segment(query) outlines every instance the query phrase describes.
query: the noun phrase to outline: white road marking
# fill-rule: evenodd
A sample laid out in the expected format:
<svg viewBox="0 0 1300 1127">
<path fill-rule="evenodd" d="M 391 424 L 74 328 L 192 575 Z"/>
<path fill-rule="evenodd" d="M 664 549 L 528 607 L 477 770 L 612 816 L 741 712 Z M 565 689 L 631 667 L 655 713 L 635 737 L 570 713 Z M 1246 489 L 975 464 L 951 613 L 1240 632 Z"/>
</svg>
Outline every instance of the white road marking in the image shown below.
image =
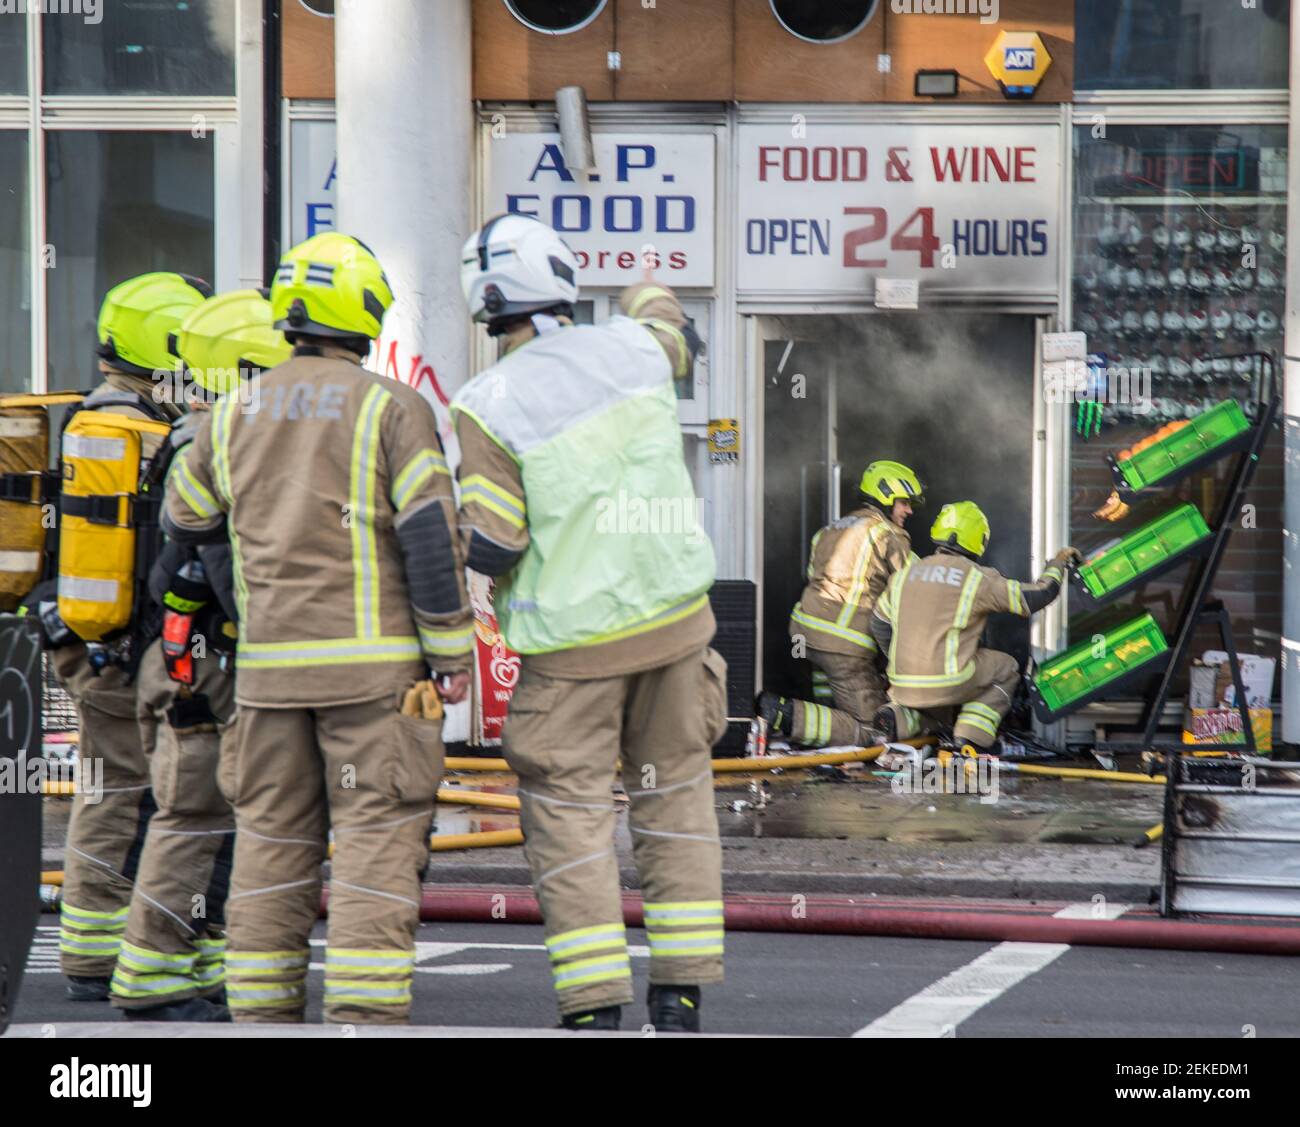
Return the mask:
<svg viewBox="0 0 1300 1127">
<path fill-rule="evenodd" d="M 961 1022 L 1023 980 L 1048 965 L 1070 948 L 1065 944 L 1003 942 L 937 981 L 856 1032 L 853 1036 L 867 1038 L 952 1036 Z"/>
<path fill-rule="evenodd" d="M 1043 969 L 1069 950 L 1069 944 L 1003 942 L 927 987 L 855 1033 L 856 1038 L 953 1036 L 960 1023 L 1022 981 Z M 1101 901 L 1072 903 L 1053 915 L 1060 919 L 1116 919 L 1129 910 L 1130 905 Z"/>
<path fill-rule="evenodd" d="M 1067 919 L 1105 919 L 1110 920 L 1117 919 L 1130 909 L 1131 905 L 1126 904 L 1114 903 L 1102 899 L 1097 902 L 1082 902 L 1071 904 L 1054 914 L 1054 918 Z"/>
</svg>

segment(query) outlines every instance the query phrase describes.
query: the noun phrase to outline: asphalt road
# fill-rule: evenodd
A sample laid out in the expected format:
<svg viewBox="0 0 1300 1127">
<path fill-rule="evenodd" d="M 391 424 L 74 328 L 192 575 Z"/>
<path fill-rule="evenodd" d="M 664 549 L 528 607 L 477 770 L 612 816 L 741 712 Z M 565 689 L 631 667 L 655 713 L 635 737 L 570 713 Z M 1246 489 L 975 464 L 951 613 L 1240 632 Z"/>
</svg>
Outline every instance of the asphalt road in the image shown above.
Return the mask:
<svg viewBox="0 0 1300 1127">
<path fill-rule="evenodd" d="M 1282 957 L 936 940 L 730 932 L 727 937 L 727 982 L 705 990 L 703 1015 L 707 1031 L 721 1033 L 846 1036 L 851 1034 L 976 1037 L 1257 1037 L 1300 1036 L 1300 960 Z M 540 1028 L 555 1025 L 548 966 L 539 926 L 501 924 L 426 924 L 420 926 L 413 1023 L 423 1025 Z M 53 916 L 44 916 L 37 936 L 14 1019 L 23 1024 L 115 1020 L 116 1012 L 106 1003 L 71 1003 L 65 1000 Z M 638 997 L 644 996 L 648 958 L 643 931 L 629 930 Z M 310 978 L 309 1020 L 319 1021 L 322 968 L 314 962 Z M 635 1030 L 645 1019 L 641 1002 L 624 1011 L 624 1030 Z M 312 938 L 323 959 L 324 924 Z"/>
</svg>

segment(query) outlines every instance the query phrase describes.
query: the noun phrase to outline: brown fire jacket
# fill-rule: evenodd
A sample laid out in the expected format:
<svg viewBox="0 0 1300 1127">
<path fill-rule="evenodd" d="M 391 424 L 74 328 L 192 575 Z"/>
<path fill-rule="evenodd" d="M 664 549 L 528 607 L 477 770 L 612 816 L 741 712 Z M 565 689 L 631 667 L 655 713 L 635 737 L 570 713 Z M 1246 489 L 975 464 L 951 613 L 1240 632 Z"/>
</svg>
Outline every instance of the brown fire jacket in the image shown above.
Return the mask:
<svg viewBox="0 0 1300 1127">
<path fill-rule="evenodd" d="M 910 561 L 894 576 L 873 610 L 872 634 L 887 653 L 891 698 L 914 708 L 956 703 L 975 670 L 974 660 L 986 618 L 992 613 L 1007 612 L 1028 617 L 1050 603 L 1058 596 L 1064 572 L 1056 562 L 1048 566 L 1035 584 L 1023 584 L 954 552 L 938 552 L 923 559 Z"/>
<path fill-rule="evenodd" d="M 808 572 L 808 583 L 790 616 L 789 631 L 792 638 L 805 637 L 809 648 L 832 653 L 851 655 L 877 651 L 869 630 L 873 610 L 890 577 L 903 567 L 912 556 L 909 534 L 873 506 L 865 506 L 817 532 L 812 542 Z"/>
<path fill-rule="evenodd" d="M 262 374 L 247 390 L 224 397 L 200 424 L 194 440 L 175 460 L 169 477 L 163 528 L 175 539 L 197 543 L 227 531 L 231 545 L 240 623 L 236 695 L 240 704 L 262 707 L 330 706 L 379 699 L 425 675 L 425 662 L 441 673 L 468 669 L 474 637 L 451 485 L 432 410 L 416 390 L 363 369 L 351 353 L 329 345 L 320 349 L 298 348 L 290 360 Z"/>
</svg>

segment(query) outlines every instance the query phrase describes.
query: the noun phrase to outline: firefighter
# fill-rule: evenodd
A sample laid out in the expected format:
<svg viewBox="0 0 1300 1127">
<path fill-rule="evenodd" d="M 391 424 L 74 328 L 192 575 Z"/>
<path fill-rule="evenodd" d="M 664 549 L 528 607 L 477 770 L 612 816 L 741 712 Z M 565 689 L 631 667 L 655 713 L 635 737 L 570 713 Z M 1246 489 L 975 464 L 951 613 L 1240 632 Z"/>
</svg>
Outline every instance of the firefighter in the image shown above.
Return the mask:
<svg viewBox="0 0 1300 1127">
<path fill-rule="evenodd" d="M 111 1000 L 128 1018 L 151 1021 L 229 1021 L 224 1001 L 224 914 L 234 843 L 234 812 L 216 787 L 220 729 L 233 715 L 233 660 L 236 631 L 230 546 L 224 541 L 192 546 L 169 541 L 152 571 L 149 588 L 165 614 L 162 635 L 145 653 L 140 669 L 137 705 L 142 742 L 151 752 L 151 774 L 157 810 L 149 824 L 111 990 Z M 255 289 L 213 297 L 187 315 L 177 334 L 176 353 L 182 364 L 192 410 L 174 424 L 170 440 L 174 458 L 191 443 L 211 399 L 240 389 L 242 382 L 288 358 L 290 347 L 273 325 L 269 300 Z M 172 473 L 166 488 L 184 493 L 189 483 Z"/>
<path fill-rule="evenodd" d="M 393 293 L 372 251 L 352 236 L 327 231 L 291 249 L 279 263 L 270 295 L 276 324 L 294 347 L 291 359 L 261 374 L 248 397 L 228 393 L 208 414 L 174 469 L 163 525 L 169 536 L 186 543 L 228 535 L 233 557 L 238 621 L 236 715 L 222 739 L 217 784 L 234 807 L 237 832 L 227 916 L 226 993 L 233 1020 L 237 1022 L 300 1022 L 304 1019 L 310 932 L 320 910 L 321 870 L 331 828 L 334 838 L 324 988 L 324 1018 L 330 1022 L 400 1024 L 409 1018 L 420 893 L 435 793 L 442 771 L 441 704 L 465 699 L 473 638 L 451 482 L 431 407 L 416 390 L 362 368 Z"/>
<path fill-rule="evenodd" d="M 82 763 L 103 762 L 102 793 L 77 793 L 68 830 L 60 921 L 60 962 L 71 1001 L 106 1000 L 125 927 L 145 829 L 154 810 L 147 756 L 136 720 L 137 688 L 131 656 L 123 650 L 85 644 L 61 621 L 52 582 L 32 593 L 31 604 L 40 619 L 56 673 L 77 707 L 79 722 L 78 756 Z M 98 316 L 96 353 L 101 382 L 82 403 L 82 410 L 102 410 L 158 422 L 172 422 L 182 413 L 161 376 L 171 376 L 174 365 L 168 342 L 186 314 L 212 294 L 205 282 L 175 273 L 148 273 L 119 284 L 107 293 Z M 151 433 L 140 434 L 142 469 L 158 452 L 163 440 Z M 152 608 L 137 605 L 132 609 L 137 625 L 152 613 Z"/>
<path fill-rule="evenodd" d="M 1020 670 L 1014 657 L 979 645 L 985 621 L 990 614 L 1003 612 L 1028 617 L 1052 603 L 1060 593 L 1066 568 L 1082 559 L 1078 550 L 1068 547 L 1058 552 L 1034 584 L 1023 584 L 979 563 L 988 545 L 990 530 L 986 516 L 974 502 L 962 501 L 943 506 L 930 530 L 935 554 L 904 564 L 876 603 L 870 630 L 882 651 L 888 653 L 889 703 L 878 713 L 874 723 L 892 740 L 919 734 L 923 720 L 919 712 L 942 708 L 957 708 L 953 743 L 997 753 L 999 724 L 1010 710 Z"/>
<path fill-rule="evenodd" d="M 806 656 L 814 667 L 814 693 L 832 704 L 792 700 L 767 691 L 758 696 L 757 711 L 770 730 L 807 746 L 869 745 L 879 737 L 872 720 L 887 700 L 882 656 L 869 632 L 872 611 L 889 578 L 913 556 L 905 522 L 924 501 L 922 483 L 910 468 L 896 461 L 874 461 L 866 467 L 860 483 L 861 507 L 818 532 L 811 543 L 807 585 L 790 615 L 789 632 L 797 655 Z"/>
<path fill-rule="evenodd" d="M 507 644 L 522 657 L 503 739 L 506 759 L 518 776 L 527 855 L 545 921 L 545 937 L 562 1025 L 576 1029 L 615 1029 L 633 994 L 614 841 L 613 773 L 621 758 L 635 864 L 640 875 L 650 953 L 649 1020 L 659 1030 L 699 1030 L 701 985 L 722 981 L 723 944 L 720 850 L 710 767 L 711 749 L 725 729 L 725 662 L 708 646 L 716 629 L 707 594 L 714 580 L 713 548 L 699 527 L 677 419 L 674 379 L 687 377 L 698 342 L 674 294 L 647 275 L 620 295 L 621 315 L 598 327 L 572 324 L 578 265 L 573 252 L 551 228 L 531 218 L 509 214 L 492 219 L 467 241 L 462 256 L 462 284 L 472 317 L 500 342 L 501 359 L 462 388 L 451 405 L 460 445 L 461 522 L 470 569 L 499 578 L 493 603 Z"/>
</svg>

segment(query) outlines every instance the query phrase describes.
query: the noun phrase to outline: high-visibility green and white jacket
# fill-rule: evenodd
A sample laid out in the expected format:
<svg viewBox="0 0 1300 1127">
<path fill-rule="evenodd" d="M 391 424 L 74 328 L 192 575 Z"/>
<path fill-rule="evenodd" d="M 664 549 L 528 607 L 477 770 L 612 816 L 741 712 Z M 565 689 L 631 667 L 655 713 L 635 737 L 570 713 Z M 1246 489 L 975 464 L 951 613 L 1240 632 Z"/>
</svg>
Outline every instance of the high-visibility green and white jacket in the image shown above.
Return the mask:
<svg viewBox="0 0 1300 1127">
<path fill-rule="evenodd" d="M 644 284 L 623 294 L 625 312 L 598 326 L 579 326 L 537 316 L 526 339 L 460 390 L 450 406 L 460 442 L 461 529 L 468 541 L 468 567 L 499 578 L 493 603 L 506 643 L 540 671 L 570 677 L 614 676 L 667 663 L 709 643 L 715 626 L 706 596 L 716 576 L 712 547 L 700 523 L 698 503 L 685 463 L 673 380 L 685 373 L 689 358 L 680 307 L 669 290 Z"/>
<path fill-rule="evenodd" d="M 806 586 L 790 617 L 789 630 L 791 638 L 803 638 L 809 648 L 831 653 L 851 655 L 877 652 L 869 631 L 872 610 L 891 576 L 912 556 L 909 534 L 873 505 L 866 505 L 817 532 L 812 542 Z"/>
<path fill-rule="evenodd" d="M 961 689 L 975 673 L 975 658 L 987 616 L 1003 612 L 1029 617 L 1057 598 L 1064 576 L 1064 567 L 1054 560 L 1032 585 L 1008 578 L 957 553 L 941 551 L 922 559 L 909 561 L 892 579 L 874 609 L 872 633 L 888 654 L 888 675 L 892 700 L 916 708 L 935 707 L 963 701 Z"/>
<path fill-rule="evenodd" d="M 267 707 L 309 707 L 365 702 L 393 694 L 425 675 L 425 663 L 442 674 L 469 668 L 474 637 L 450 477 L 430 406 L 416 390 L 363 369 L 350 351 L 327 346 L 296 349 L 293 357 L 220 400 L 199 424 L 194 439 L 174 461 L 167 485 L 164 529 L 171 538 L 192 543 L 226 532 L 231 545 L 239 623 L 236 696 L 239 704 Z"/>
</svg>

